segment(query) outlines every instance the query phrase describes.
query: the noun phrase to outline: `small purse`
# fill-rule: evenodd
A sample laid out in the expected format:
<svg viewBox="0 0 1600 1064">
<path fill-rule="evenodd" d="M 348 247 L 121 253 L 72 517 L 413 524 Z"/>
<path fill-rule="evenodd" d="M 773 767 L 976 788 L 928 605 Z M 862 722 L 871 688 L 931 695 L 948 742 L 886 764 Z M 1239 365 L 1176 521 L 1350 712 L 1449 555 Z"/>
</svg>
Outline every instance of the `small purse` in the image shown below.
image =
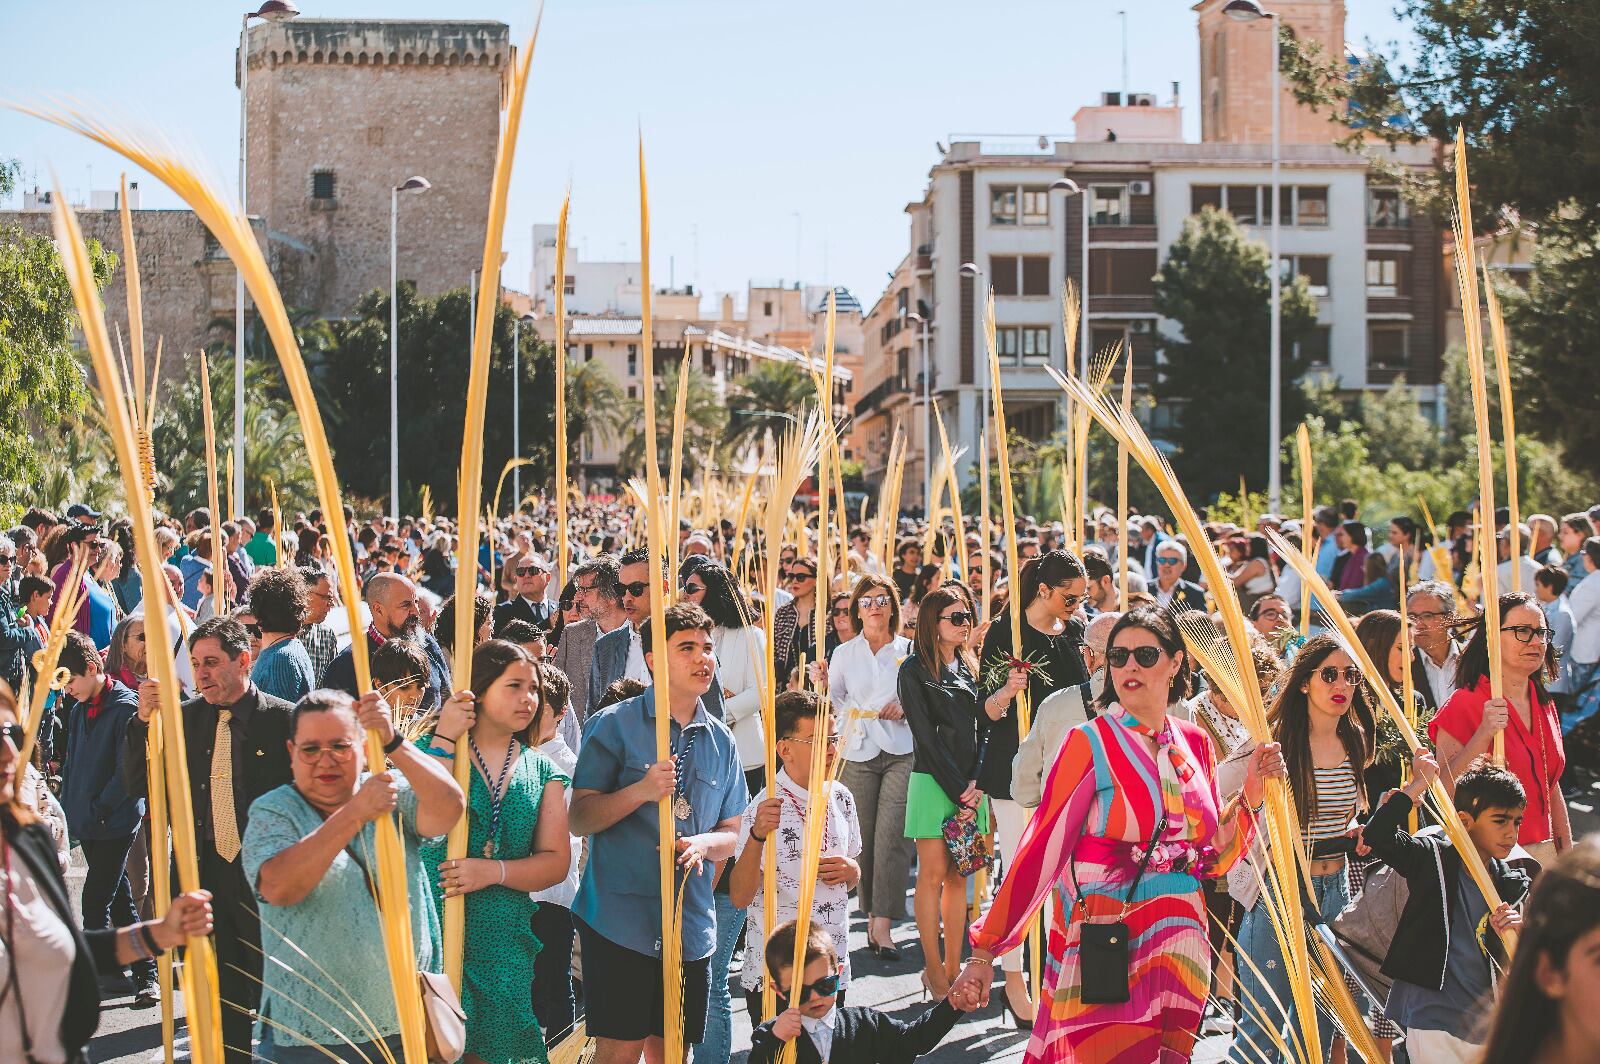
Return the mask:
<svg viewBox="0 0 1600 1064">
<path fill-rule="evenodd" d="M 993 862 L 993 854 L 985 835 L 978 830 L 976 809 L 971 811 L 971 815 L 963 816 L 961 809 L 942 820 L 941 828 L 942 836 L 955 868 L 964 877 L 969 877 L 980 870 L 989 868 Z M 972 772 L 974 780 L 979 774 L 986 756 L 990 734 L 987 728 L 983 735 L 976 764 Z"/>
<path fill-rule="evenodd" d="M 1123 1003 L 1130 1000 L 1129 982 L 1131 967 L 1130 944 L 1131 933 L 1126 921 L 1128 907 L 1149 863 L 1165 823 L 1162 815 L 1123 901 L 1122 911 L 1116 922 L 1093 924 L 1084 919 L 1079 925 L 1079 952 L 1080 996 L 1084 1004 L 1108 1004 Z M 1077 881 L 1075 856 L 1070 863 L 1074 894 L 1081 900 L 1083 895 Z"/>
<path fill-rule="evenodd" d="M 430 1064 L 455 1064 L 466 1052 L 466 1016 L 458 995 L 446 975 L 420 970 L 417 975 L 424 1022 L 427 1059 Z M 357 854 L 352 844 L 345 847 L 345 851 L 357 865 L 376 904 L 379 898 L 375 883 L 365 863 Z"/>
</svg>

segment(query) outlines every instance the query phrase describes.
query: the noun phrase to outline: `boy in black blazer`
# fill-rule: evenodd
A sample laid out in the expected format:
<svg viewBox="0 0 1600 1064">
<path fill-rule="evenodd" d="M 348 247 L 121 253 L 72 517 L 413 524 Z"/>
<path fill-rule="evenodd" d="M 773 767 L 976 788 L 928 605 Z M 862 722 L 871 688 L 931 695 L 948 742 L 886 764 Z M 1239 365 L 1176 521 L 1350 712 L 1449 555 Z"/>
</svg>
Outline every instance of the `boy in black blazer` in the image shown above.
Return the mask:
<svg viewBox="0 0 1600 1064">
<path fill-rule="evenodd" d="M 786 1041 L 796 1040 L 796 1064 L 863 1064 L 908 1062 L 934 1049 L 955 1024 L 960 1014 L 976 1007 L 976 1000 L 948 997 L 909 1024 L 867 1007 L 835 1007 L 841 965 L 831 937 L 814 924 L 807 935 L 801 1003 L 755 1029 L 747 1064 L 775 1064 Z M 781 1003 L 789 1000 L 797 924 L 792 920 L 779 925 L 766 942 L 765 962 Z"/>
</svg>

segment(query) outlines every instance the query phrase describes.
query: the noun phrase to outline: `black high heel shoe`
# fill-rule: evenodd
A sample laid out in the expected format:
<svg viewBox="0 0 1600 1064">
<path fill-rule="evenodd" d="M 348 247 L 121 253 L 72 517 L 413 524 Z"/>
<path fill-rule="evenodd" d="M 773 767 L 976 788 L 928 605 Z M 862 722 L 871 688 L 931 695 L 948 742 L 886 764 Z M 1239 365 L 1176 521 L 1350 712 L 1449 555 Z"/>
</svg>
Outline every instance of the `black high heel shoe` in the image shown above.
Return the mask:
<svg viewBox="0 0 1600 1064">
<path fill-rule="evenodd" d="M 1027 1021 L 1023 1020 L 1012 1004 L 1008 993 L 1002 988 L 1002 1002 L 1006 1011 L 1010 1016 L 1016 1028 L 1020 1030 L 1031 1031 L 1034 1027 L 1036 1021 Z"/>
<path fill-rule="evenodd" d="M 870 953 L 880 961 L 892 963 L 897 962 L 901 959 L 897 947 L 892 944 L 879 944 L 869 940 L 868 947 Z"/>
</svg>

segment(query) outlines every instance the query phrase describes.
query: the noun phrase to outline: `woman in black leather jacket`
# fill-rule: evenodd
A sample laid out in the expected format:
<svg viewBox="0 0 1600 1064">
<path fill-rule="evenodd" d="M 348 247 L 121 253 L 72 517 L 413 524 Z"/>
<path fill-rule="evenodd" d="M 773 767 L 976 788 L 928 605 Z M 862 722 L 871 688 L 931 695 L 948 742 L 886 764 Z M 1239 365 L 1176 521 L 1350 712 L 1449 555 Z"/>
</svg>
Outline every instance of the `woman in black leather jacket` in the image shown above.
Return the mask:
<svg viewBox="0 0 1600 1064">
<path fill-rule="evenodd" d="M 914 764 L 908 785 L 905 836 L 916 840 L 919 864 L 913 904 L 924 957 L 924 984 L 935 999 L 943 999 L 959 970 L 967 904 L 965 879 L 956 870 L 943 838 L 943 822 L 953 814 L 978 818 L 981 833 L 989 830 L 989 808 L 976 783 L 981 756 L 980 734 L 987 731 L 988 721 L 979 717 L 977 666 L 966 644 L 975 620 L 965 598 L 950 586 L 931 591 L 919 604 L 914 654 L 903 663 L 897 680 L 900 702 L 912 731 Z M 942 953 L 940 946 L 941 923 L 945 932 Z"/>
</svg>

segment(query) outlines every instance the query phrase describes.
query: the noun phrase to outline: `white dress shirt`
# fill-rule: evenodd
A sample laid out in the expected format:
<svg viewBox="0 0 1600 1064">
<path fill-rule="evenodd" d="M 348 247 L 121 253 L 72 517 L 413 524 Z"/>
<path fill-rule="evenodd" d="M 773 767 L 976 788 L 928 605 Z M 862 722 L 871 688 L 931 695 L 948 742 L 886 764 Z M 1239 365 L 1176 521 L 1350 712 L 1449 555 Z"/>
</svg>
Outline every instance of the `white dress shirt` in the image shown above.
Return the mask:
<svg viewBox="0 0 1600 1064">
<path fill-rule="evenodd" d="M 898 700 L 897 678 L 901 662 L 913 652 L 912 641 L 902 636 L 895 636 L 874 654 L 864 636 L 858 636 L 836 647 L 829 662 L 829 694 L 836 710 L 854 717 L 841 720 L 840 731 L 847 739 L 845 754 L 847 760 L 860 762 L 869 760 L 881 753 L 908 755 L 912 752 L 912 733 L 906 720 L 884 720 L 876 715 L 882 707 Z"/>
<path fill-rule="evenodd" d="M 626 622 L 629 630 L 630 645 L 623 677 L 636 680 L 649 685 L 652 681 L 644 659 L 644 654 L 638 629 L 631 622 Z"/>
<path fill-rule="evenodd" d="M 1436 707 L 1441 707 L 1456 690 L 1455 680 L 1459 657 L 1459 650 L 1455 642 L 1451 639 L 1447 653 L 1442 662 L 1436 665 L 1428 653 L 1420 647 L 1416 649 L 1435 699 L 1434 703 Z"/>
<path fill-rule="evenodd" d="M 820 1017 L 814 1018 L 802 1015 L 801 1020 L 803 1030 L 810 1039 L 818 1053 L 819 1059 L 826 1061 L 830 1054 L 838 1008 L 834 1007 Z"/>
</svg>

